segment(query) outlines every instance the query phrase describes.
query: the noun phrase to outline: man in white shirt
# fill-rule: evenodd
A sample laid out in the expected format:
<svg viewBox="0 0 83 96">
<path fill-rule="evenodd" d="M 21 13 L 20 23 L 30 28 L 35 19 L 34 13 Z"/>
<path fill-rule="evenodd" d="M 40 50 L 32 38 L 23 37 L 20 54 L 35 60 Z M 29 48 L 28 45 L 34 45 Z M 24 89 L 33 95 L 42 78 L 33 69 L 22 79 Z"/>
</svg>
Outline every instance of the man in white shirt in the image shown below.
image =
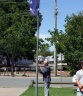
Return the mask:
<svg viewBox="0 0 83 96">
<path fill-rule="evenodd" d="M 81 69 L 76 72 L 76 84 L 78 85 L 77 88 L 77 96 L 83 96 L 83 61 L 81 61 Z"/>
</svg>

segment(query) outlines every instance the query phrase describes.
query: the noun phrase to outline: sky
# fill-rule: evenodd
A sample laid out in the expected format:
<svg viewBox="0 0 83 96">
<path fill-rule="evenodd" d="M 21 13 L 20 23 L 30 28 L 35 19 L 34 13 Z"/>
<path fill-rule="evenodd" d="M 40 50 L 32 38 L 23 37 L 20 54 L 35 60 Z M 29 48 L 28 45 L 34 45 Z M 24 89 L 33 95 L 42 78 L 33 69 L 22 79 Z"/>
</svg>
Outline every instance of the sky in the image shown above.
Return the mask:
<svg viewBox="0 0 83 96">
<path fill-rule="evenodd" d="M 55 0 L 40 0 L 40 12 L 43 16 L 42 24 L 41 25 L 39 31 L 39 38 L 41 38 L 45 39 L 46 37 L 50 37 L 50 34 L 48 32 L 49 28 L 52 32 L 53 31 L 55 27 L 55 24 L 54 19 L 55 21 L 54 16 L 54 6 Z M 71 16 L 72 13 L 78 14 L 78 12 L 83 11 L 83 0 L 57 0 L 58 15 L 57 16 L 57 29 L 65 31 L 64 30 L 66 29 L 64 27 L 65 21 L 64 21 L 67 15 Z M 52 52 L 54 50 L 54 46 L 51 46 L 50 49 Z"/>
</svg>

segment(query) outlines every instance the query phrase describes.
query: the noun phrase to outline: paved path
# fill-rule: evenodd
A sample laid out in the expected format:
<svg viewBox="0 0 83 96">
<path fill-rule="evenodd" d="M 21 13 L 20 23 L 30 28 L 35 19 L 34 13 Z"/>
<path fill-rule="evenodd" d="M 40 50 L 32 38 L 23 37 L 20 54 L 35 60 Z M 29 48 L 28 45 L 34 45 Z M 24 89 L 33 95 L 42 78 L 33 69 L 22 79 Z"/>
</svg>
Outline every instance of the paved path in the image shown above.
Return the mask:
<svg viewBox="0 0 83 96">
<path fill-rule="evenodd" d="M 34 78 L 24 77 L 18 77 L 4 76 L 0 76 L 0 96 L 19 96 L 29 87 L 30 83 L 30 81 Z"/>
<path fill-rule="evenodd" d="M 22 88 L 0 88 L 0 96 L 18 96 L 22 93 L 28 88 L 24 87 Z"/>
</svg>

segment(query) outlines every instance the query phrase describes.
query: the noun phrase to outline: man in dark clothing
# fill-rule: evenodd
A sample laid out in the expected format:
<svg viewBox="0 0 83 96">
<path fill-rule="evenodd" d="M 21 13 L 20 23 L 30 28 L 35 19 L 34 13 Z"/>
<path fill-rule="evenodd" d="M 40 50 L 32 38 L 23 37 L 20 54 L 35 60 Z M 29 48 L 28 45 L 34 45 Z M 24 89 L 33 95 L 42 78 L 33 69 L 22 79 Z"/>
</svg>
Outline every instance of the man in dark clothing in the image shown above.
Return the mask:
<svg viewBox="0 0 83 96">
<path fill-rule="evenodd" d="M 49 65 L 48 67 L 48 62 L 46 61 L 44 61 L 44 68 L 40 67 L 40 72 L 43 76 L 44 86 L 44 96 L 49 96 L 49 90 L 51 78 L 50 73 L 51 75 L 51 69 Z"/>
</svg>

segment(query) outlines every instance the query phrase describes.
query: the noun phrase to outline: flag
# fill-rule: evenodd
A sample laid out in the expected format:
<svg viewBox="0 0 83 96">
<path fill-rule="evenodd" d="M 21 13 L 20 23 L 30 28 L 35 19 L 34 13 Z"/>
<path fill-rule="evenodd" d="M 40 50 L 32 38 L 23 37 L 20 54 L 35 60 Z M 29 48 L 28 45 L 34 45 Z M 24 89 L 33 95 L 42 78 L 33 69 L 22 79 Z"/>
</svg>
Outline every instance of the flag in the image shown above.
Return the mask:
<svg viewBox="0 0 83 96">
<path fill-rule="evenodd" d="M 30 10 L 30 11 L 33 15 L 38 16 L 39 12 L 39 6 L 40 0 L 29 0 Z"/>
</svg>

